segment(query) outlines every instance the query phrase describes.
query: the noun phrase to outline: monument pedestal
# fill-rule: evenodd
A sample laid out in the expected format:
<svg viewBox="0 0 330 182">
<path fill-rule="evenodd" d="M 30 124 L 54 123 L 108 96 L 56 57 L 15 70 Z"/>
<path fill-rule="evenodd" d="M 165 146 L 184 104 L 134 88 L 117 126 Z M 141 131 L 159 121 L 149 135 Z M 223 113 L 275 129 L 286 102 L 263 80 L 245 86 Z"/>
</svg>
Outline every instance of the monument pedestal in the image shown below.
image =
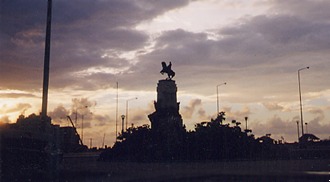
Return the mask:
<svg viewBox="0 0 330 182">
<path fill-rule="evenodd" d="M 151 129 L 153 133 L 153 139 L 155 143 L 158 147 L 158 151 L 160 156 L 167 159 L 175 159 L 179 154 L 178 152 L 183 139 L 183 135 L 184 131 L 182 118 L 179 112 L 179 102 L 177 102 L 177 88 L 174 80 L 159 80 L 157 88 L 157 101 L 154 102 L 155 109 L 156 111 L 148 116 L 151 123 Z"/>
<path fill-rule="evenodd" d="M 156 111 L 148 116 L 150 121 L 151 121 L 151 129 L 156 132 L 162 133 L 166 133 L 171 132 L 182 129 L 183 124 L 181 115 L 179 113 L 179 102 L 177 102 L 177 88 L 174 80 L 159 80 L 157 88 L 157 101 L 154 102 L 155 109 Z"/>
</svg>

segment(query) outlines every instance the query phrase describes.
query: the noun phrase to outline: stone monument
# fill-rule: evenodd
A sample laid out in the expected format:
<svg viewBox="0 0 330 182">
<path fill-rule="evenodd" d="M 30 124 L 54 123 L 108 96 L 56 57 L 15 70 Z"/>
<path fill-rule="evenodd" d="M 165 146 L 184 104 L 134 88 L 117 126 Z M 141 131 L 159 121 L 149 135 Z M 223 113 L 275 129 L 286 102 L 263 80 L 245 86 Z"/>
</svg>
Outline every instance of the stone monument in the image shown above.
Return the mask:
<svg viewBox="0 0 330 182">
<path fill-rule="evenodd" d="M 169 74 L 167 78 L 159 81 L 157 87 L 157 101 L 154 101 L 154 106 L 156 111 L 149 115 L 148 116 L 151 123 L 151 129 L 155 137 L 154 140 L 163 145 L 167 151 L 165 152 L 167 156 L 173 158 L 176 149 L 182 141 L 182 137 L 184 132 L 182 117 L 179 113 L 179 102 L 177 102 L 177 87 L 175 81 L 171 79 L 173 78 L 175 74 L 171 67 L 171 61 L 167 67 L 165 62 L 162 62 L 163 68 L 160 73 L 164 74 L 165 73 Z"/>
<path fill-rule="evenodd" d="M 159 80 L 157 87 L 157 101 L 154 101 L 154 106 L 156 111 L 148 116 L 151 123 L 151 129 L 157 132 L 162 133 L 172 132 L 177 130 L 181 130 L 183 126 L 182 118 L 179 112 L 179 102 L 177 102 L 177 87 L 175 81 L 171 79 L 173 78 L 175 74 L 171 67 L 171 62 L 167 67 L 165 62 L 162 62 L 163 68 L 160 73 L 167 73 L 168 77 L 163 80 Z"/>
</svg>

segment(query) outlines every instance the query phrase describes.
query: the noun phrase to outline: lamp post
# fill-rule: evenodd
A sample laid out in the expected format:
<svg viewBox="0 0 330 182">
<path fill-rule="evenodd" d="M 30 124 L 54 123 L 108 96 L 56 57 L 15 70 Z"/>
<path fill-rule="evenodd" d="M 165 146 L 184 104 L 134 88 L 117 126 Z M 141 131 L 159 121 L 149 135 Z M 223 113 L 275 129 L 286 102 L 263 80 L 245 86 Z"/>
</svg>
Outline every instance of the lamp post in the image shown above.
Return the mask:
<svg viewBox="0 0 330 182">
<path fill-rule="evenodd" d="M 244 119 L 245 119 L 246 125 L 246 131 L 245 129 L 246 133 L 248 129 L 247 125 L 248 123 L 247 124 L 248 119 L 247 115 Z"/>
<path fill-rule="evenodd" d="M 116 118 L 115 123 L 116 121 L 116 125 L 115 130 L 116 128 L 115 134 L 116 132 L 115 136 L 115 140 L 117 143 L 118 128 L 117 130 L 118 126 L 117 128 L 118 122 L 118 82 L 116 82 Z"/>
<path fill-rule="evenodd" d="M 78 114 L 78 108 L 76 108 L 75 113 L 75 122 L 76 126 L 77 124 L 78 115 L 77 117 Z"/>
<path fill-rule="evenodd" d="M 122 121 L 122 135 L 124 132 L 124 125 L 125 115 L 121 115 Z"/>
<path fill-rule="evenodd" d="M 84 124 L 83 126 L 84 115 L 82 115 L 82 123 L 81 134 L 81 138 L 83 142 L 83 130 Z"/>
<path fill-rule="evenodd" d="M 219 113 L 219 96 L 217 95 L 219 95 L 218 91 L 218 87 L 222 85 L 226 85 L 228 83 L 225 82 L 221 84 L 219 84 L 216 86 L 217 96 L 217 116 Z"/>
<path fill-rule="evenodd" d="M 83 106 L 85 107 L 76 107 L 74 114 L 75 114 L 75 123 L 77 126 L 78 116 L 78 108 L 79 110 L 84 108 L 88 108 L 88 106 Z"/>
<path fill-rule="evenodd" d="M 300 108 L 300 112 L 301 118 L 300 116 L 301 123 L 302 135 L 304 135 L 303 121 L 303 117 L 302 104 L 301 90 L 300 79 L 300 71 L 307 69 L 309 69 L 309 67 L 305 67 L 298 70 L 298 80 L 299 92 Z"/>
<path fill-rule="evenodd" d="M 84 132 L 83 134 L 84 126 L 84 116 L 82 113 L 82 124 L 81 128 L 82 126 L 81 131 L 81 136 L 83 142 L 83 136 Z M 88 106 L 85 106 L 86 109 Z"/>
<path fill-rule="evenodd" d="M 134 100 L 139 98 L 136 97 L 134 98 L 133 98 L 126 100 L 126 129 L 127 131 L 128 121 L 128 107 L 129 101 Z"/>
<path fill-rule="evenodd" d="M 299 121 L 296 121 L 297 125 L 297 129 L 298 137 L 298 143 L 299 141 L 299 135 L 300 137 L 299 130 Z"/>
</svg>

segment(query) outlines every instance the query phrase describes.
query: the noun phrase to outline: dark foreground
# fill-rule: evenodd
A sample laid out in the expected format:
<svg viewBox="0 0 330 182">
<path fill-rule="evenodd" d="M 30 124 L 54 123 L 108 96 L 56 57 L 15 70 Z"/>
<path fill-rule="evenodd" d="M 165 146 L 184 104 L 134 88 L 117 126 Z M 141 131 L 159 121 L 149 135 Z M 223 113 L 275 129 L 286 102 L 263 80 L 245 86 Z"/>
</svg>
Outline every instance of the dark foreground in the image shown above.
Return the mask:
<svg viewBox="0 0 330 182">
<path fill-rule="evenodd" d="M 212 182 L 215 181 L 288 181 L 292 182 L 317 181 L 328 182 L 330 179 L 330 161 L 317 159 L 313 160 L 284 160 L 262 161 L 242 161 L 220 162 L 191 162 L 169 163 L 144 163 L 122 162 L 100 162 L 96 160 L 96 155 L 83 156 L 69 155 L 63 159 L 60 173 L 58 175 L 59 181 L 179 181 L 189 181 L 193 182 L 198 181 Z"/>
</svg>

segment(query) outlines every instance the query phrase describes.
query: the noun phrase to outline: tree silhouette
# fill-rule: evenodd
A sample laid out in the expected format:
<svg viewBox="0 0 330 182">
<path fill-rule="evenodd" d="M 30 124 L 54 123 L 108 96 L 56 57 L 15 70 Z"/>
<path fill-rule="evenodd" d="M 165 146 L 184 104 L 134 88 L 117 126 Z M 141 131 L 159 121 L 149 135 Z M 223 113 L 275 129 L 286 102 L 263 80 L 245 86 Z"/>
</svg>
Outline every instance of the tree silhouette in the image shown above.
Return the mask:
<svg viewBox="0 0 330 182">
<path fill-rule="evenodd" d="M 167 142 L 174 140 L 169 140 L 155 131 L 152 130 L 149 125 L 145 125 L 137 127 L 131 127 L 125 132 L 118 136 L 118 140 L 113 147 L 102 153 L 100 159 L 105 160 L 113 161 L 117 160 L 146 162 L 155 161 L 200 161 L 210 160 L 215 161 L 220 160 L 245 159 L 261 159 L 288 158 L 290 157 L 288 148 L 282 144 L 276 144 L 275 140 L 270 137 L 270 133 L 256 139 L 250 130 L 246 130 L 242 131 L 240 127 L 240 122 L 232 119 L 232 127 L 228 124 L 222 124 L 225 119 L 225 112 L 220 112 L 215 119 L 211 119 L 209 122 L 205 121 L 195 124 L 195 129 L 187 132 L 183 126 L 182 131 L 175 142 L 170 144 Z"/>
</svg>

